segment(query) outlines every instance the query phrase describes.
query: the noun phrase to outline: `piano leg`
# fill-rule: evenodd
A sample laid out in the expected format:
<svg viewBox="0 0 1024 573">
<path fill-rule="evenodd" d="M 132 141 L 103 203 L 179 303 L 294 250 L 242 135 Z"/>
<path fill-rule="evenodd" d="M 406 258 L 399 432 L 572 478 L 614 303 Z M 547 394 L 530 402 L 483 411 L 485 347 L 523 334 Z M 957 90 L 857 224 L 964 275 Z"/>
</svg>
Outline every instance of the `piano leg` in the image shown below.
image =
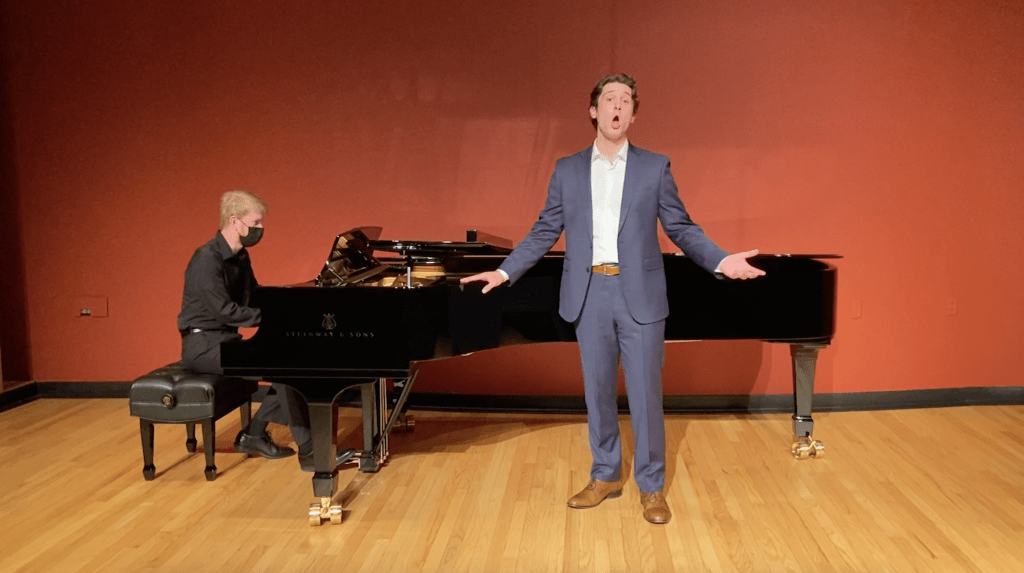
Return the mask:
<svg viewBox="0 0 1024 573">
<path fill-rule="evenodd" d="M 338 484 L 338 470 L 335 463 L 336 453 L 335 437 L 338 429 L 337 412 L 333 400 L 329 402 L 315 402 L 308 400 L 311 430 L 313 438 L 314 475 L 312 479 L 313 495 L 320 498 L 319 502 L 311 504 L 308 513 L 310 525 L 319 526 L 327 519 L 333 524 L 340 524 L 342 520 L 342 505 L 332 503 Z"/>
<path fill-rule="evenodd" d="M 794 440 L 791 450 L 793 455 L 798 459 L 819 458 L 824 456 L 824 447 L 821 442 L 812 438 L 813 425 L 812 412 L 812 403 L 816 362 L 819 351 L 828 345 L 822 344 L 791 344 L 791 351 L 793 370 L 795 411 L 793 417 L 793 424 Z"/>
<path fill-rule="evenodd" d="M 387 379 L 342 379 L 347 384 L 342 387 L 326 383 L 321 379 L 303 379 L 293 378 L 285 382 L 304 396 L 308 407 L 312 444 L 314 471 L 312 480 L 313 495 L 320 500 L 309 505 L 308 515 L 310 526 L 320 526 L 328 519 L 333 524 L 341 524 L 343 517 L 343 506 L 333 502 L 338 489 L 337 444 L 338 416 L 335 404 L 344 389 L 360 386 L 364 427 L 364 450 L 358 454 L 359 470 L 363 472 L 377 472 L 388 457 L 387 436 L 395 420 L 386 416 L 388 410 Z M 413 376 L 408 381 L 397 404 L 398 410 L 403 406 L 412 386 Z"/>
</svg>

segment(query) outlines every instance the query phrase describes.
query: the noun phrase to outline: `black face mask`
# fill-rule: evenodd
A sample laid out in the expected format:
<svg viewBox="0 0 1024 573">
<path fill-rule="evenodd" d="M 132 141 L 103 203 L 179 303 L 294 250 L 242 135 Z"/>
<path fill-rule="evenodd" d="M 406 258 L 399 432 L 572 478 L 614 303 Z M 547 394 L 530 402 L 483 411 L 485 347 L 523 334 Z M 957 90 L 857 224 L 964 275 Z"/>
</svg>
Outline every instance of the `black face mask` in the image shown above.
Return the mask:
<svg viewBox="0 0 1024 573">
<path fill-rule="evenodd" d="M 261 227 L 249 226 L 248 229 L 248 234 L 244 236 L 239 236 L 240 242 L 243 247 L 252 247 L 258 243 L 262 238 L 264 229 Z"/>
</svg>

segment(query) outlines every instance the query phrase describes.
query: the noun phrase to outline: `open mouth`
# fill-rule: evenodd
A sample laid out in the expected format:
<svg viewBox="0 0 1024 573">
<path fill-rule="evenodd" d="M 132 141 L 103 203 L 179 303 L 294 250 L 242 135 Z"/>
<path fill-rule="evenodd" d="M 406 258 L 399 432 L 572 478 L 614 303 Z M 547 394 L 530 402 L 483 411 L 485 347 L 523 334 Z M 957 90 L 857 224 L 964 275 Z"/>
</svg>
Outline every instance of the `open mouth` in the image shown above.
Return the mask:
<svg viewBox="0 0 1024 573">
<path fill-rule="evenodd" d="M 612 117 L 611 124 L 612 127 L 617 129 L 620 125 L 621 123 L 619 114 Z"/>
</svg>

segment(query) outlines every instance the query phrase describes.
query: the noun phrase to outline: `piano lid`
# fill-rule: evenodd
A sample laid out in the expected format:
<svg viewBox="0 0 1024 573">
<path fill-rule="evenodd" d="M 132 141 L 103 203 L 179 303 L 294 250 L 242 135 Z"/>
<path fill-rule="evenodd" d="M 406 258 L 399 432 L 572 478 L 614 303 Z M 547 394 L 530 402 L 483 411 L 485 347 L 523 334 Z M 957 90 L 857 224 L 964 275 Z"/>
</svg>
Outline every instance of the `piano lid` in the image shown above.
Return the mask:
<svg viewBox="0 0 1024 573">
<path fill-rule="evenodd" d="M 508 255 L 512 250 L 511 241 L 491 236 L 477 238 L 475 231 L 468 231 L 470 240 L 464 242 L 448 241 L 390 240 L 378 240 L 370 241 L 370 245 L 374 250 L 397 253 L 415 260 L 420 259 L 439 259 L 472 255 Z"/>
<path fill-rule="evenodd" d="M 317 286 L 342 286 L 368 282 L 395 265 L 396 260 L 385 257 L 383 261 L 376 259 L 374 252 L 397 253 L 404 258 L 397 266 L 404 266 L 439 264 L 444 261 L 469 255 L 506 255 L 512 251 L 512 241 L 474 230 L 467 231 L 467 242 L 446 241 L 378 240 L 382 227 L 361 227 L 341 233 L 336 237 L 324 266 L 315 281 Z"/>
<path fill-rule="evenodd" d="M 348 284 L 354 284 L 376 276 L 385 271 L 386 267 L 373 256 L 373 248 L 369 245 L 370 241 L 368 235 L 377 238 L 380 234 L 382 227 L 365 227 L 350 230 L 340 234 L 336 237 L 324 266 L 316 280 L 316 286 L 338 286 Z"/>
</svg>

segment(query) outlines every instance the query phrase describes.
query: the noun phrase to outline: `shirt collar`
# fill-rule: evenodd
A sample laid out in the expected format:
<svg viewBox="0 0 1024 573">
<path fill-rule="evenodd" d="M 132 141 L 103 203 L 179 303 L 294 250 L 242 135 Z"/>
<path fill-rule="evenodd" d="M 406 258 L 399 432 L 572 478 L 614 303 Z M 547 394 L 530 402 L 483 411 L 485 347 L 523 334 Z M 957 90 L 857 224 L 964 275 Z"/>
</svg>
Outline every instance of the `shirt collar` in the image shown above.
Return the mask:
<svg viewBox="0 0 1024 573">
<path fill-rule="evenodd" d="M 627 139 L 616 155 L 613 161 L 608 162 L 614 165 L 615 161 L 621 160 L 624 164 L 627 160 L 627 155 L 629 147 L 629 143 Z M 602 160 L 609 161 L 598 151 L 596 139 L 592 147 L 591 163 L 601 158 Z"/>
<path fill-rule="evenodd" d="M 227 260 L 236 257 L 240 260 L 247 256 L 247 252 L 245 247 L 242 247 L 238 253 L 233 253 L 225 238 L 222 233 L 218 231 L 215 238 L 216 251 L 221 255 L 224 260 Z"/>
</svg>

